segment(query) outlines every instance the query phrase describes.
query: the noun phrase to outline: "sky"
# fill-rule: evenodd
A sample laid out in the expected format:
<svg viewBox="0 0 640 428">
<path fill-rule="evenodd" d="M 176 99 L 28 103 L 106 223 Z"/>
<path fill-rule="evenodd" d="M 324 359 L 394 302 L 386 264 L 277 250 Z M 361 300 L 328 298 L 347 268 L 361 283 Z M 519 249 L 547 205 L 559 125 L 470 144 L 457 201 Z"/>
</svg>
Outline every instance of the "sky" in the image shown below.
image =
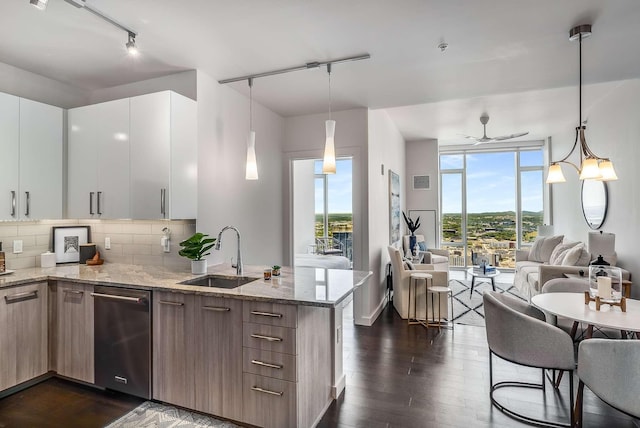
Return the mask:
<svg viewBox="0 0 640 428">
<path fill-rule="evenodd" d="M 473 213 L 515 211 L 516 207 L 515 156 L 513 152 L 499 152 L 495 153 L 475 153 L 466 155 L 467 169 L 467 213 Z M 543 170 L 522 172 L 522 209 L 526 211 L 543 211 Z M 442 213 L 460 213 L 462 208 L 462 197 L 461 174 L 452 175 L 443 174 L 442 181 Z M 541 150 L 521 152 L 521 167 L 542 165 L 543 159 Z M 441 155 L 441 170 L 463 168 L 463 154 L 458 155 Z"/>
<path fill-rule="evenodd" d="M 352 213 L 352 158 L 336 160 L 336 174 L 328 175 L 329 201 L 329 213 Z M 323 211 L 323 196 L 321 180 L 316 179 L 315 186 L 315 212 L 320 215 Z M 315 174 L 322 174 L 322 160 L 316 160 L 315 165 Z"/>
</svg>

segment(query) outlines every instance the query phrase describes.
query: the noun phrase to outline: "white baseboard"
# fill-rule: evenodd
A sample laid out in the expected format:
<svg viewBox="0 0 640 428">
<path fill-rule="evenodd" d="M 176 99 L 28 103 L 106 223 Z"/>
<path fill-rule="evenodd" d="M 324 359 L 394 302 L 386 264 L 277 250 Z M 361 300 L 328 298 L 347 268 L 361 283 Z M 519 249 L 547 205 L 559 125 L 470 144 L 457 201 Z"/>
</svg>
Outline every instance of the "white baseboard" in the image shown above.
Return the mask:
<svg viewBox="0 0 640 428">
<path fill-rule="evenodd" d="M 332 398 L 337 399 L 342 392 L 344 391 L 346 384 L 346 376 L 347 375 L 343 374 L 338 381 L 331 389 Z"/>
<path fill-rule="evenodd" d="M 367 316 L 354 317 L 354 322 L 356 325 L 367 326 L 371 326 L 376 320 L 380 314 L 386 306 L 387 302 L 387 298 L 386 293 L 382 300 L 376 308 L 373 313 Z"/>
</svg>

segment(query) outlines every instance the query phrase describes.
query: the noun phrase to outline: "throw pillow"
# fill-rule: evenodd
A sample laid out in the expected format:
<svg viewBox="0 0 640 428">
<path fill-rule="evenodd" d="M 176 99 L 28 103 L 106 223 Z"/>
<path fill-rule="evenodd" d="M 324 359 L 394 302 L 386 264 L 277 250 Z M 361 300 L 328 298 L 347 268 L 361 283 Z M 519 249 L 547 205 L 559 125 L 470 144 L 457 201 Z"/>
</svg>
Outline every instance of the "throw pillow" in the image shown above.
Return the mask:
<svg viewBox="0 0 640 428">
<path fill-rule="evenodd" d="M 421 242 L 417 242 L 418 246 L 420 251 L 427 251 L 427 249 L 426 242 L 424 241 L 419 241 Z"/>
<path fill-rule="evenodd" d="M 576 242 L 561 243 L 556 246 L 551 254 L 549 261 L 549 265 L 561 265 L 563 261 L 566 254 L 570 249 L 579 244 L 577 240 Z"/>
<path fill-rule="evenodd" d="M 407 270 L 415 270 L 415 268 L 413 264 L 410 260 L 406 260 L 405 258 L 404 263 L 406 271 Z"/>
<path fill-rule="evenodd" d="M 569 250 L 566 254 L 562 262 L 562 265 L 569 266 L 587 266 L 590 260 L 590 254 L 586 251 L 584 243 L 580 243 Z"/>
<path fill-rule="evenodd" d="M 559 235 L 555 236 L 547 236 L 537 237 L 533 244 L 529 254 L 529 260 L 533 261 L 542 262 L 549 262 L 551 254 L 557 245 L 561 243 L 564 237 L 563 235 Z"/>
</svg>

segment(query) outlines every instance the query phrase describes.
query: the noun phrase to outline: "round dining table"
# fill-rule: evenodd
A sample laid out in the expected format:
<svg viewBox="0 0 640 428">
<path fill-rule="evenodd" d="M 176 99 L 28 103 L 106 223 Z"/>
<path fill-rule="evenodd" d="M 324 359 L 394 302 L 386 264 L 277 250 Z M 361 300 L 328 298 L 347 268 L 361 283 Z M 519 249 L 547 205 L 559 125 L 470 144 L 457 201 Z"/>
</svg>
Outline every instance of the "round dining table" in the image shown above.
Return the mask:
<svg viewBox="0 0 640 428">
<path fill-rule="evenodd" d="M 606 304 L 602 304 L 601 309 L 597 310 L 593 301 L 586 305 L 584 293 L 543 293 L 532 297 L 531 301 L 533 305 L 542 310 L 556 316 L 566 318 L 592 326 L 603 327 L 624 331 L 633 332 L 640 332 L 640 300 L 626 299 L 626 312 L 623 312 L 619 306 L 613 306 Z"/>
</svg>

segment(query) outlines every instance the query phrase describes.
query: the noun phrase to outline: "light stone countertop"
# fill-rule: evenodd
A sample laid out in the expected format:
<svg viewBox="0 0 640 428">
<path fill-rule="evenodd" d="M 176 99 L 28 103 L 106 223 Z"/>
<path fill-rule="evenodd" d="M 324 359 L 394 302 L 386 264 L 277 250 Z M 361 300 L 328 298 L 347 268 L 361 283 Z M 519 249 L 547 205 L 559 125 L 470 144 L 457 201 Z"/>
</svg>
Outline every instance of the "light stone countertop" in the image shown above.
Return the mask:
<svg viewBox="0 0 640 428">
<path fill-rule="evenodd" d="M 245 266 L 243 276 L 257 278 L 256 280 L 232 289 L 214 288 L 180 284 L 178 283 L 196 278 L 203 275 L 193 275 L 187 270 L 174 269 L 155 266 L 106 263 L 98 266 L 74 265 L 61 265 L 50 268 L 36 268 L 20 269 L 10 274 L 0 276 L 0 288 L 16 286 L 36 281 L 61 280 L 111 286 L 193 293 L 232 298 L 324 307 L 335 307 L 371 276 L 371 272 L 319 268 L 299 267 L 294 268 L 282 267 L 280 277 L 272 277 L 270 281 L 262 279 L 264 267 L 252 266 Z M 235 276 L 235 268 L 223 264 L 209 267 L 208 273 Z"/>
</svg>

